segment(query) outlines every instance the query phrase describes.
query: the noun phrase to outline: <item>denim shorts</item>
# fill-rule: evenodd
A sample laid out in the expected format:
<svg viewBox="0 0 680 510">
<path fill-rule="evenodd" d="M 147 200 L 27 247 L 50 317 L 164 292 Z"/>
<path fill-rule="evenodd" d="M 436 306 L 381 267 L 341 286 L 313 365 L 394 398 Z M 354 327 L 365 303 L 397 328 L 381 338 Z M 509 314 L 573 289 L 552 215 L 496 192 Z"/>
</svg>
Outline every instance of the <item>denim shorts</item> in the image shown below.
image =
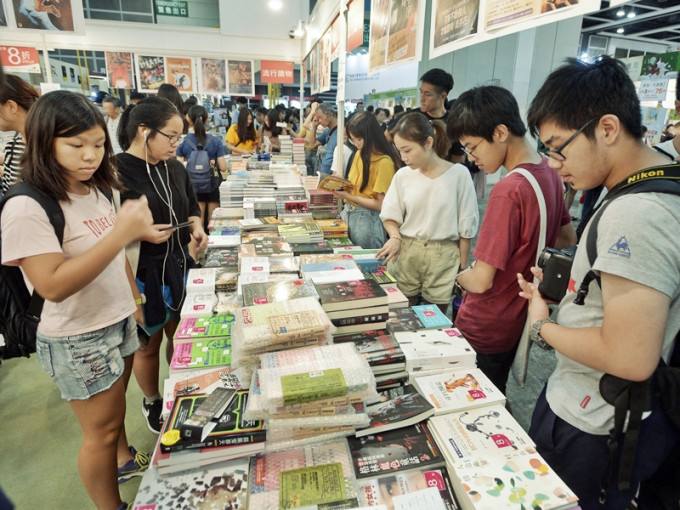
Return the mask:
<svg viewBox="0 0 680 510">
<path fill-rule="evenodd" d="M 139 346 L 135 319 L 131 316 L 110 326 L 83 334 L 65 337 L 48 337 L 37 334 L 36 350 L 39 360 L 45 371 L 59 387 L 63 400 L 84 400 L 111 387 L 124 372 L 124 358 L 133 355 Z"/>
<path fill-rule="evenodd" d="M 352 243 L 365 249 L 381 249 L 387 240 L 387 235 L 379 215 L 380 212 L 351 204 L 345 203 L 341 215 L 342 219 L 346 221 L 348 228 L 349 237 Z"/>
</svg>

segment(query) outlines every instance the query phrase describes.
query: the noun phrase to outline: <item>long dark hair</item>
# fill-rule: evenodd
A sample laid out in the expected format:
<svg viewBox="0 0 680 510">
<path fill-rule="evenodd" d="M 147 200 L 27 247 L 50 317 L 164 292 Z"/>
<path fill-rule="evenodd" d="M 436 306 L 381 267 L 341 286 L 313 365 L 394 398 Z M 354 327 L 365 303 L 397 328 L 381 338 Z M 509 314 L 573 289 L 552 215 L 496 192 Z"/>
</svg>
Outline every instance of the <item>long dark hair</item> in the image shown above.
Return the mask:
<svg viewBox="0 0 680 510">
<path fill-rule="evenodd" d="M 39 96 L 34 87 L 22 79 L 9 73 L 6 77 L 5 86 L 0 89 L 0 104 L 4 105 L 7 101 L 12 100 L 21 108 L 26 111 L 28 111 L 38 98 Z"/>
<path fill-rule="evenodd" d="M 118 138 L 121 148 L 125 151 L 129 148 L 137 133 L 138 127 L 141 125 L 149 127 L 152 131 L 149 136 L 150 140 L 158 134 L 154 130 L 162 129 L 169 120 L 174 116 L 183 117 L 174 105 L 166 99 L 155 97 L 149 97 L 142 100 L 136 105 L 132 105 L 125 110 L 121 116 L 118 128 Z"/>
<path fill-rule="evenodd" d="M 172 84 L 164 83 L 159 87 L 157 97 L 166 99 L 176 106 L 179 112 L 184 113 L 184 102 L 178 89 Z M 183 130 L 183 134 L 187 134 L 189 125 L 187 119 L 182 115 L 181 115 L 184 126 Z"/>
<path fill-rule="evenodd" d="M 282 133 L 282 129 L 275 124 L 279 121 L 279 112 L 276 108 L 269 110 L 266 117 L 268 121 L 268 126 L 263 124 L 263 130 L 268 129 L 271 133 L 271 137 L 278 137 Z"/>
<path fill-rule="evenodd" d="M 240 142 L 247 140 L 256 140 L 257 137 L 254 126 L 254 122 L 251 121 L 251 125 L 248 125 L 248 117 L 250 116 L 252 120 L 253 118 L 252 112 L 246 107 L 242 107 L 239 113 L 237 127 L 237 134 Z"/>
<path fill-rule="evenodd" d="M 374 154 L 381 154 L 389 156 L 392 160 L 396 170 L 399 166 L 399 159 L 396 155 L 393 149 L 385 137 L 375 116 L 369 112 L 360 112 L 352 116 L 347 125 L 347 130 L 348 134 L 356 138 L 364 139 L 360 154 L 363 165 L 362 181 L 360 191 L 363 191 L 368 184 L 369 180 L 371 156 Z"/>
<path fill-rule="evenodd" d="M 441 159 L 446 159 L 451 144 L 447 136 L 445 124 L 441 121 L 437 120 L 431 121 L 423 114 L 417 111 L 413 111 L 402 115 L 394 128 L 389 133 L 394 138 L 395 134 L 407 140 L 412 141 L 424 146 L 428 137 L 432 137 L 434 141 L 433 146 L 436 153 Z"/>
<path fill-rule="evenodd" d="M 64 138 L 76 136 L 84 132 L 97 127 L 101 128 L 105 136 L 105 154 L 98 168 L 86 184 L 92 188 L 98 187 L 104 189 L 121 188 L 116 176 L 115 167 L 113 163 L 113 151 L 105 120 L 93 103 L 81 94 L 61 90 L 51 92 L 40 97 L 29 111 L 25 126 L 26 146 L 22 160 L 21 178 L 27 183 L 43 193 L 62 201 L 70 201 L 68 194 L 68 182 L 64 176 L 66 171 L 57 161 L 54 154 L 54 143 L 56 138 Z"/>
<path fill-rule="evenodd" d="M 205 146 L 207 136 L 206 135 L 205 124 L 208 118 L 207 110 L 202 105 L 195 105 L 190 108 L 188 114 L 190 120 L 194 128 L 194 133 L 200 145 Z"/>
</svg>

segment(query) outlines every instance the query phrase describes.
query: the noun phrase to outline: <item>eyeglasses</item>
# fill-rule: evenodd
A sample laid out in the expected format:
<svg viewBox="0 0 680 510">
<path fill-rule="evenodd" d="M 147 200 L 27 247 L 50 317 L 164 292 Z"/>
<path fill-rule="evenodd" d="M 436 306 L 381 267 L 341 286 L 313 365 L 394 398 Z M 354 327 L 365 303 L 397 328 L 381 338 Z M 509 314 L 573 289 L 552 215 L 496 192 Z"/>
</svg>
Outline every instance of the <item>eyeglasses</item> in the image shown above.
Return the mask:
<svg viewBox="0 0 680 510">
<path fill-rule="evenodd" d="M 557 148 L 553 150 L 544 147 L 539 151 L 548 157 L 553 159 L 557 161 L 565 161 L 566 157 L 560 152 L 563 150 L 580 134 L 592 123 L 601 117 L 597 117 L 592 119 L 587 122 L 567 139 L 562 145 Z"/>
<path fill-rule="evenodd" d="M 462 149 L 469 157 L 473 157 L 476 158 L 476 156 L 474 152 L 477 148 L 485 139 L 484 138 L 473 147 L 469 149 L 464 146 L 463 145 Z"/>
<path fill-rule="evenodd" d="M 182 138 L 181 136 L 177 136 L 169 135 L 155 128 L 149 126 L 152 130 L 166 137 L 171 145 L 174 145 L 180 142 Z"/>
</svg>

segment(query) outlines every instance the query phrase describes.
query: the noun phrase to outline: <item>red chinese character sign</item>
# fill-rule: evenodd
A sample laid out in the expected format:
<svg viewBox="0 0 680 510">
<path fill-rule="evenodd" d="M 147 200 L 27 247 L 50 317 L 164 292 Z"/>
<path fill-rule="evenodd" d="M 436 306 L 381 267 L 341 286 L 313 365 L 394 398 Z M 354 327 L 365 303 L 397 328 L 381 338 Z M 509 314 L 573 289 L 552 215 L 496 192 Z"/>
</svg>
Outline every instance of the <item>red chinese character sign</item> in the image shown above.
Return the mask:
<svg viewBox="0 0 680 510">
<path fill-rule="evenodd" d="M 278 61 L 262 60 L 260 63 L 261 83 L 294 84 L 294 63 L 291 61 Z"/>
<path fill-rule="evenodd" d="M 39 73 L 41 71 L 38 52 L 36 48 L 0 45 L 0 60 L 4 68 L 9 71 L 18 72 Z"/>
</svg>

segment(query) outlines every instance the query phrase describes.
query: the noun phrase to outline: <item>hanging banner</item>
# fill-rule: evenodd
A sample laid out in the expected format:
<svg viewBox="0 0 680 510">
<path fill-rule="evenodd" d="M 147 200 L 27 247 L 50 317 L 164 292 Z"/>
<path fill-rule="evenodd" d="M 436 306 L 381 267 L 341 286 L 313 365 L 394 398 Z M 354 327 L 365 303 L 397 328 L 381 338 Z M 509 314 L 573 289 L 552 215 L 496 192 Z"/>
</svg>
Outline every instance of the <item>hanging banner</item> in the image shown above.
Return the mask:
<svg viewBox="0 0 680 510">
<path fill-rule="evenodd" d="M 390 0 L 372 0 L 371 4 L 369 48 L 369 74 L 385 66 L 386 62 L 386 54 L 388 35 L 389 12 Z"/>
<path fill-rule="evenodd" d="M 339 54 L 340 36 L 340 16 L 336 16 L 330 27 L 330 56 L 331 62 L 338 58 Z"/>
<path fill-rule="evenodd" d="M 642 123 L 648 128 L 647 137 L 648 142 L 653 145 L 660 142 L 660 139 L 664 129 L 664 126 L 667 110 L 659 105 L 652 107 L 641 107 L 642 119 Z"/>
<path fill-rule="evenodd" d="M 201 93 L 212 94 L 227 94 L 226 69 L 226 61 L 223 59 L 201 58 L 200 61 L 199 90 Z"/>
<path fill-rule="evenodd" d="M 0 45 L 0 61 L 3 67 L 8 71 L 17 72 L 40 73 L 41 70 L 38 51 L 36 48 L 28 47 Z"/>
<path fill-rule="evenodd" d="M 228 94 L 234 96 L 255 96 L 253 69 L 253 61 L 235 60 L 228 60 Z"/>
<path fill-rule="evenodd" d="M 181 92 L 195 92 L 194 82 L 194 59 L 190 57 L 166 57 L 166 66 L 167 82 L 174 85 Z"/>
<path fill-rule="evenodd" d="M 557 22 L 578 16 L 582 16 L 600 9 L 601 0 L 484 0 L 433 0 L 432 8 L 429 58 L 432 59 L 466 47 L 522 31 L 529 30 L 550 23 Z"/>
<path fill-rule="evenodd" d="M 278 61 L 262 60 L 260 63 L 261 83 L 294 84 L 294 63 L 291 61 Z"/>
<path fill-rule="evenodd" d="M 161 85 L 166 82 L 166 77 L 164 57 L 160 56 L 154 56 L 136 55 L 136 72 L 138 84 L 137 90 L 145 93 L 156 92 Z"/>
<path fill-rule="evenodd" d="M 348 6 L 347 19 L 347 52 L 350 52 L 363 44 L 364 28 L 364 0 L 352 0 Z"/>
<path fill-rule="evenodd" d="M 418 15 L 418 6 L 419 0 L 393 0 L 390 12 L 390 26 L 387 53 L 387 63 L 392 63 L 413 58 L 416 54 L 416 37 L 417 27 L 419 20 Z"/>
<path fill-rule="evenodd" d="M 319 90 L 319 43 L 317 43 L 312 49 L 309 55 L 310 86 L 310 93 L 313 95 L 318 94 Z"/>
<path fill-rule="evenodd" d="M 325 92 L 331 90 L 331 37 L 330 30 L 327 30 L 326 32 L 320 40 L 318 44 L 319 48 L 319 92 Z"/>
<path fill-rule="evenodd" d="M 434 0 L 433 7 L 434 16 L 432 16 L 432 30 L 434 48 L 436 49 L 448 43 L 453 42 L 477 33 L 478 28 L 479 6 L 479 0 Z"/>
<path fill-rule="evenodd" d="M 132 54 L 128 52 L 105 52 L 107 79 L 110 88 L 117 88 L 130 89 L 134 88 L 133 73 Z"/>
<path fill-rule="evenodd" d="M 78 14 L 78 9 L 82 20 L 82 2 L 79 0 L 75 0 L 75 5 L 72 7 L 72 0 L 60 0 L 59 2 L 47 3 L 43 0 L 34 1 L 30 0 L 12 0 L 17 29 L 49 30 L 53 31 L 74 32 L 76 24 L 74 20 L 74 14 Z"/>
<path fill-rule="evenodd" d="M 662 54 L 647 54 L 643 56 L 641 76 L 674 78 L 678 76 L 678 71 L 680 71 L 680 52 L 676 51 Z"/>
</svg>

